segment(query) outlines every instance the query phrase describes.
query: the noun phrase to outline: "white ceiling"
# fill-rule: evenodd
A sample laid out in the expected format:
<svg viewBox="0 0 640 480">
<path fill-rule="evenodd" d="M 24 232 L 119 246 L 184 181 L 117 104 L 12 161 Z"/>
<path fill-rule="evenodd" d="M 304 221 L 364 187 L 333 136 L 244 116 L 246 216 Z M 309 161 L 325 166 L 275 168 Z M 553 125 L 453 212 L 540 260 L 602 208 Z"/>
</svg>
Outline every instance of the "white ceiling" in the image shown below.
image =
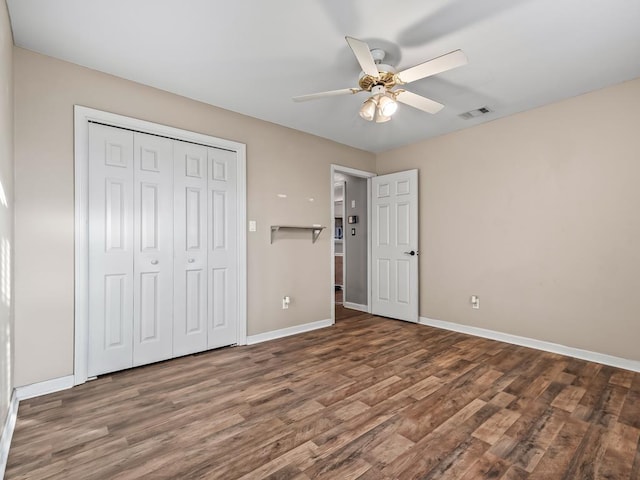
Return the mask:
<svg viewBox="0 0 640 480">
<path fill-rule="evenodd" d="M 383 151 L 567 98 L 640 76 L 640 0 L 405 0 L 401 1 L 357 0 L 7 0 L 16 45 L 35 51 L 231 110 L 374 152 Z M 346 34 L 388 51 L 386 62 L 402 69 L 459 48 L 467 54 L 469 65 L 407 85 L 407 89 L 447 105 L 439 114 L 429 115 L 402 104 L 392 121 L 380 125 L 363 121 L 357 111 L 367 96 L 363 93 L 294 104 L 292 96 L 356 86 L 360 69 L 344 39 Z M 495 112 L 480 118 L 463 121 L 458 114 L 486 105 Z"/>
</svg>

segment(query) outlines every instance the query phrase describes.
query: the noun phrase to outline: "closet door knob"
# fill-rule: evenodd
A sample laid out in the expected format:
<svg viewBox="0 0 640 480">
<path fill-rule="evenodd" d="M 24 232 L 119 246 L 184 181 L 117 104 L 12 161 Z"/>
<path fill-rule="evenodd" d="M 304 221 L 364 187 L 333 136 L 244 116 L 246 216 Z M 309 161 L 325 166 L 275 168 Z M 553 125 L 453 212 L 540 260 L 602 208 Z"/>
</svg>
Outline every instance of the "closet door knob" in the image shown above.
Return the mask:
<svg viewBox="0 0 640 480">
<path fill-rule="evenodd" d="M 194 263 L 195 261 L 195 259 L 193 258 L 189 258 L 188 261 L 188 263 Z"/>
<path fill-rule="evenodd" d="M 152 265 L 156 265 L 160 262 L 157 259 L 151 260 L 150 264 L 151 263 Z"/>
</svg>

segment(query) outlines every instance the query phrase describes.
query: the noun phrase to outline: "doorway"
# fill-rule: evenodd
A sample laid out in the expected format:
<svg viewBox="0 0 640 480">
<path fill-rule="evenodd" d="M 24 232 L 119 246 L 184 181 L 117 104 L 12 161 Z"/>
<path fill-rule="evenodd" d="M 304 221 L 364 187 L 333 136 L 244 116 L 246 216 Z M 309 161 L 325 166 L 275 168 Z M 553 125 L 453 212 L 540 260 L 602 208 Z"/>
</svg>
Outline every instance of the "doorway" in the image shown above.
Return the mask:
<svg viewBox="0 0 640 480">
<path fill-rule="evenodd" d="M 332 323 L 338 318 L 347 318 L 362 312 L 416 323 L 419 318 L 419 305 L 418 170 L 409 170 L 381 175 L 331 164 L 331 224 L 334 238 L 331 244 L 331 277 L 334 281 L 331 286 Z M 366 195 L 358 195 L 356 184 L 366 182 Z M 340 275 L 336 278 L 341 260 L 343 271 L 343 284 L 339 290 Z M 344 183 L 342 205 L 339 201 L 339 186 Z M 362 261 L 366 250 L 366 262 Z"/>
<path fill-rule="evenodd" d="M 333 240 L 331 246 L 331 276 L 334 280 L 331 292 L 332 318 L 333 322 L 370 312 L 370 290 L 369 286 L 370 260 L 370 213 L 369 202 L 373 173 L 336 165 L 331 165 L 331 217 Z"/>
</svg>

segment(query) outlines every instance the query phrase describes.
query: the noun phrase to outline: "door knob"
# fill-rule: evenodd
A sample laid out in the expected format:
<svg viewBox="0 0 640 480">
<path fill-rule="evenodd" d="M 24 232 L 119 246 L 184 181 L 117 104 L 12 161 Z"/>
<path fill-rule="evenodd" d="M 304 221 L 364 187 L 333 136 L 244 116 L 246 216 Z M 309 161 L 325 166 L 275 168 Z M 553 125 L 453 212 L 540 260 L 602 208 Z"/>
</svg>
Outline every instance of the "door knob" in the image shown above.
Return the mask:
<svg viewBox="0 0 640 480">
<path fill-rule="evenodd" d="M 412 250 L 408 252 L 404 252 L 405 255 L 408 255 L 413 256 L 417 255 L 417 252 L 413 250 Z"/>
<path fill-rule="evenodd" d="M 157 259 L 151 260 L 150 264 L 151 263 L 152 265 L 156 265 L 160 262 Z"/>
<path fill-rule="evenodd" d="M 188 261 L 188 263 L 194 263 L 195 261 L 195 259 L 193 258 L 189 258 Z"/>
</svg>

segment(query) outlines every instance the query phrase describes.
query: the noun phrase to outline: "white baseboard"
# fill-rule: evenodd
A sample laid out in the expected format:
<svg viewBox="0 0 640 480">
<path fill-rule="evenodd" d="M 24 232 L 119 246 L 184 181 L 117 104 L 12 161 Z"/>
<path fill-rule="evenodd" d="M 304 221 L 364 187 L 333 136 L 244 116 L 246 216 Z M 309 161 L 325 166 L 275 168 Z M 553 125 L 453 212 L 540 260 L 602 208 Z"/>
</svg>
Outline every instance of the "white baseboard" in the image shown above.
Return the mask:
<svg viewBox="0 0 640 480">
<path fill-rule="evenodd" d="M 344 301 L 343 305 L 346 309 L 347 308 L 368 313 L 368 306 Z"/>
<path fill-rule="evenodd" d="M 554 343 L 500 332 L 486 329 L 438 320 L 431 319 L 424 317 L 420 317 L 419 322 L 420 324 L 495 340 L 568 356 L 615 367 L 633 371 L 640 372 L 640 361 L 631 360 Z"/>
<path fill-rule="evenodd" d="M 18 387 L 16 389 L 16 394 L 19 401 L 63 390 L 68 389 L 74 386 L 74 376 L 72 375 L 57 378 L 29 385 Z"/>
<path fill-rule="evenodd" d="M 247 345 L 251 345 L 267 341 L 285 337 L 314 330 L 331 326 L 334 322 L 330 319 L 326 319 L 301 325 L 276 330 L 259 334 L 247 336 Z"/>
<path fill-rule="evenodd" d="M 0 441 L 0 478 L 4 478 L 4 475 L 12 437 L 16 421 L 19 401 L 17 397 L 16 390 L 14 389 L 11 397 L 5 422 Z"/>
</svg>

